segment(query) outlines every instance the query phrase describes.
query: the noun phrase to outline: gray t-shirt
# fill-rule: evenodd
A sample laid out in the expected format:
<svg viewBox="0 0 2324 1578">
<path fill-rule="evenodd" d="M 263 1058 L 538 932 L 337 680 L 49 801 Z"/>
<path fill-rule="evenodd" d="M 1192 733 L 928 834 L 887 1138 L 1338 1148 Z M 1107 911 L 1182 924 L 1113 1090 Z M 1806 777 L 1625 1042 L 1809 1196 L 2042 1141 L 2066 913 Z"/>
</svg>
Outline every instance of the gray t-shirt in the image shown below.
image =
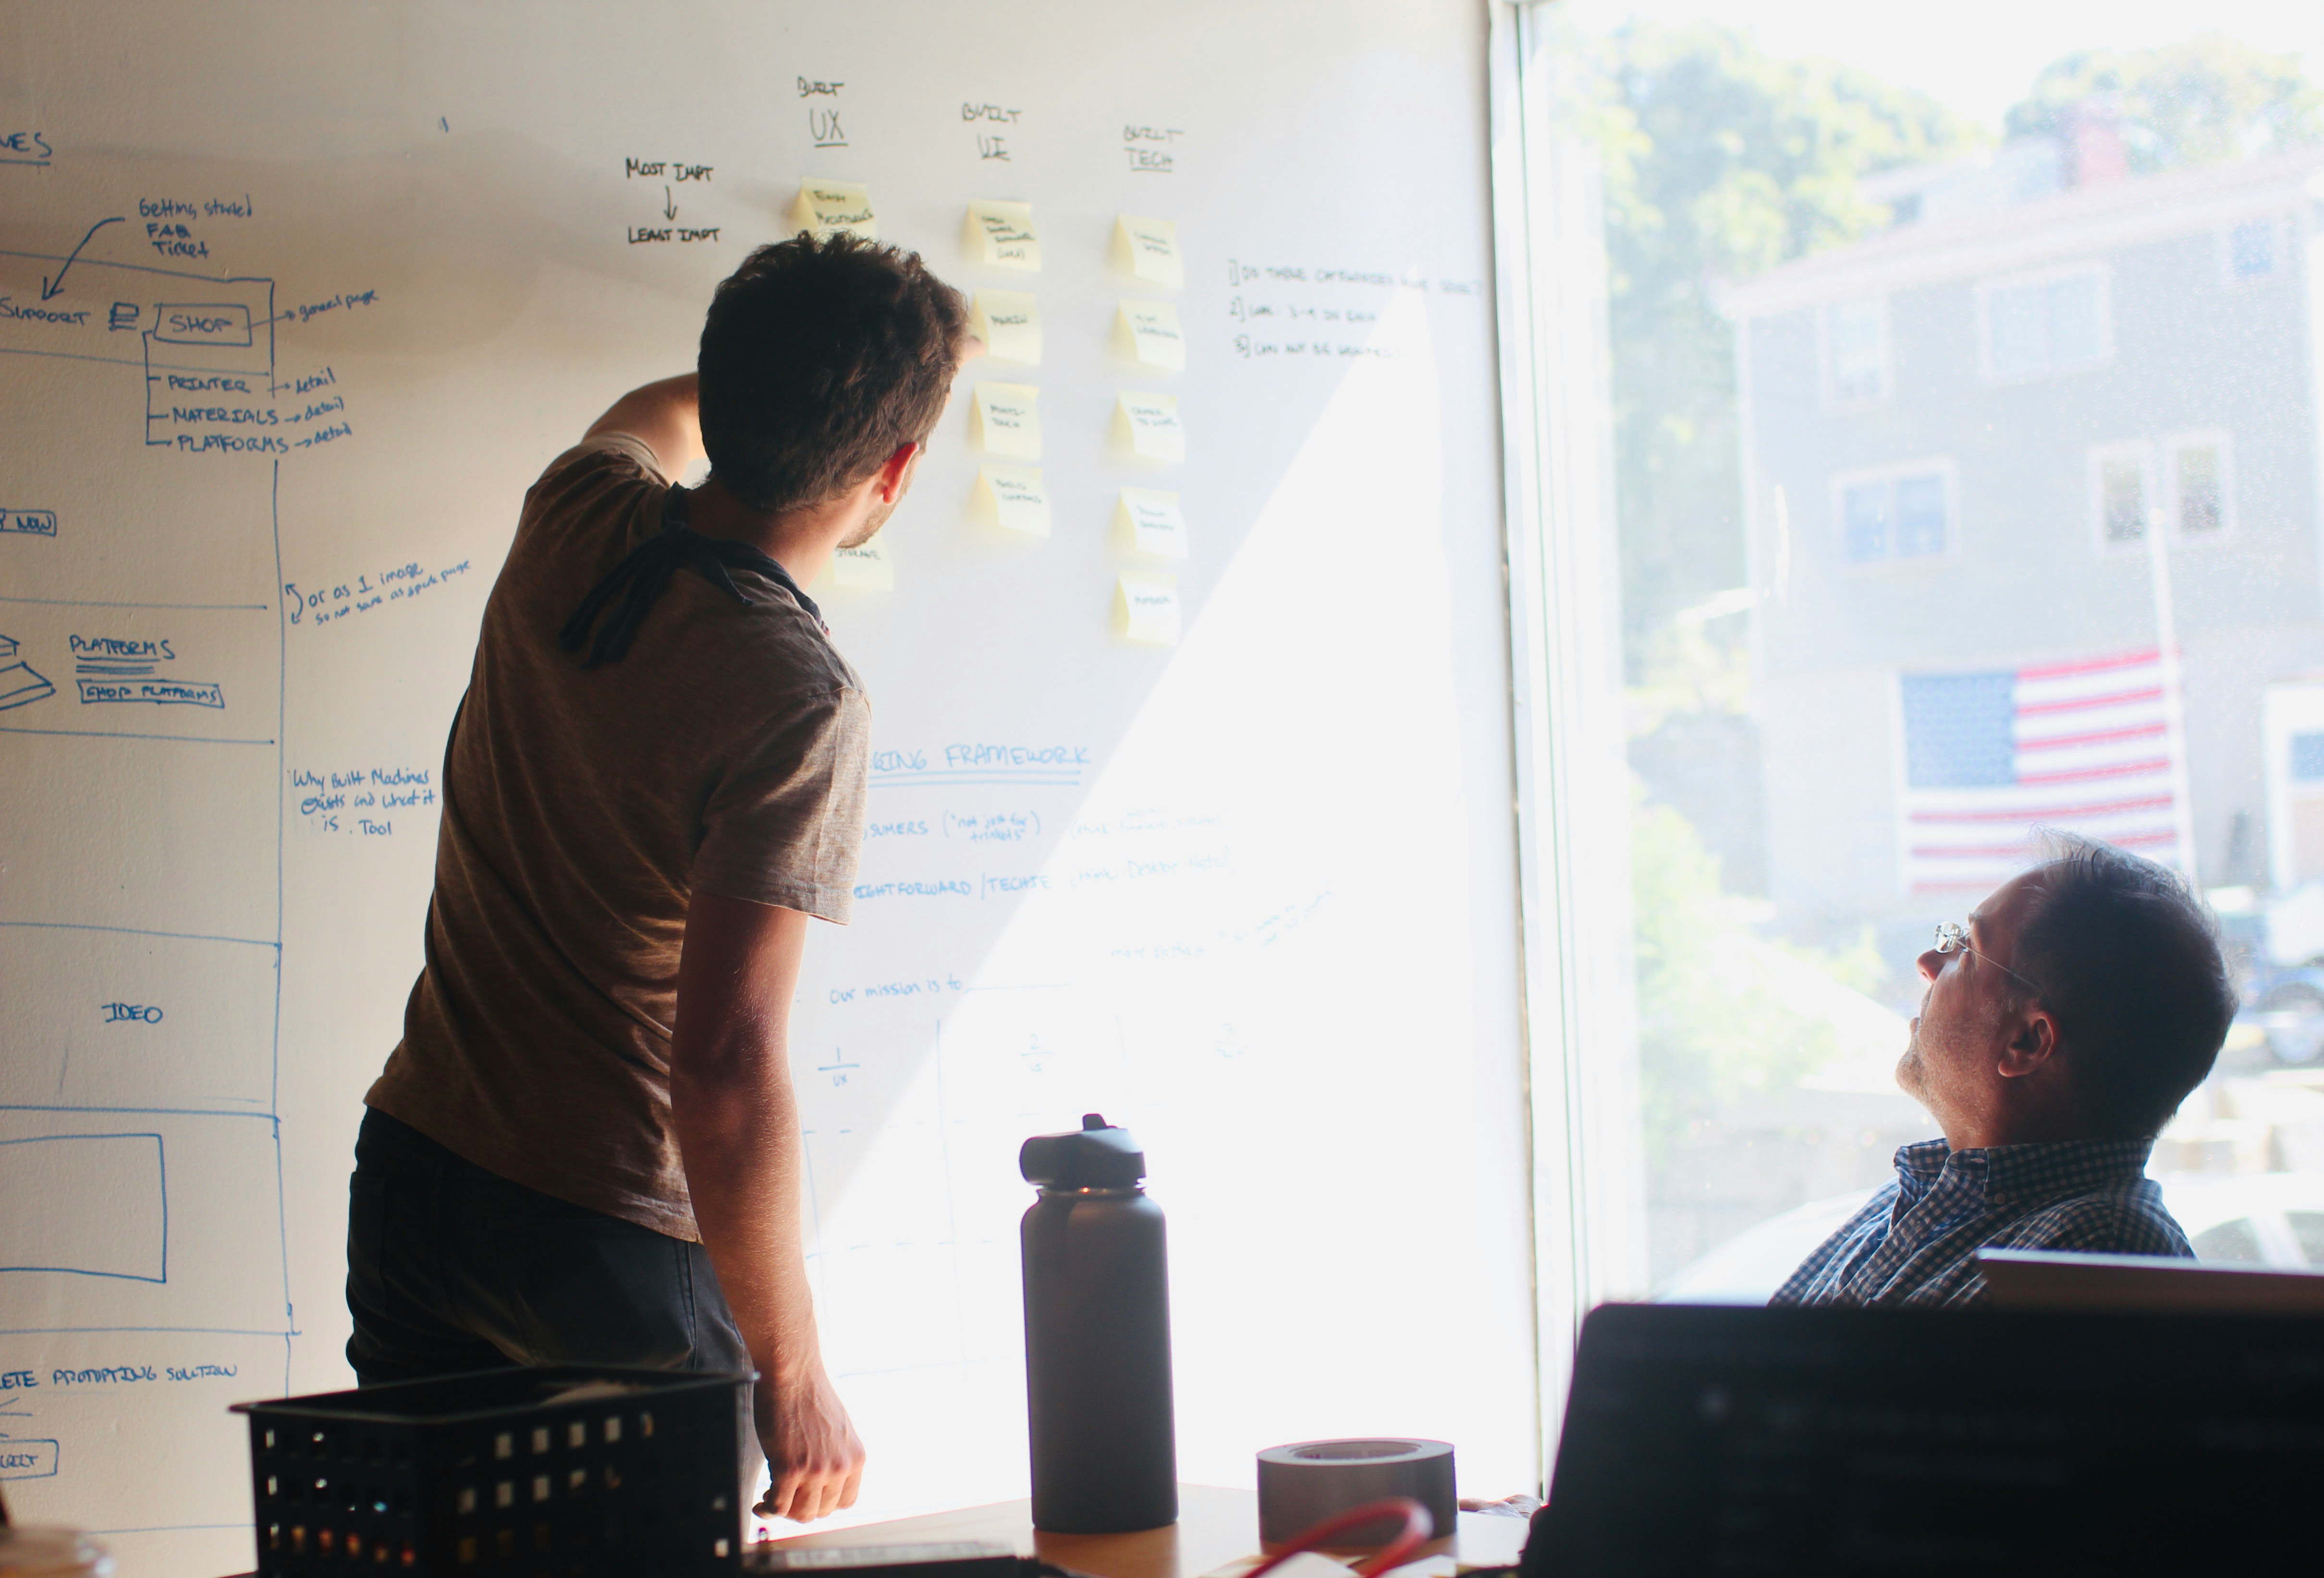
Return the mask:
<svg viewBox="0 0 2324 1578">
<path fill-rule="evenodd" d="M 511 1181 L 686 1240 L 698 1237 L 670 1118 L 669 1069 L 680 951 L 690 895 L 700 890 L 847 922 L 864 819 L 869 709 L 859 681 L 815 619 L 768 576 L 733 569 L 746 607 L 688 567 L 676 573 L 621 660 L 587 670 L 557 637 L 589 589 L 659 527 L 668 484 L 650 447 L 626 436 L 603 436 L 558 456 L 528 494 L 512 545 L 484 611 L 471 681 L 447 747 L 438 856 L 422 970 L 408 1005 L 404 1037 L 364 1100 Z"/>
</svg>

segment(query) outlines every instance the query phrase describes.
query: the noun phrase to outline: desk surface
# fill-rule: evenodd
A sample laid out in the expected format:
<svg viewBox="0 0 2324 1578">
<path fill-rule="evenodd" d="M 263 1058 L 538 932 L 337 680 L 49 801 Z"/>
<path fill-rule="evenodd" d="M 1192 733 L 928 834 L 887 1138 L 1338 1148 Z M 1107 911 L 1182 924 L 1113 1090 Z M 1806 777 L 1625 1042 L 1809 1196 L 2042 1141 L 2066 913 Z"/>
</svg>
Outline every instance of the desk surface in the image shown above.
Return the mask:
<svg viewBox="0 0 2324 1578">
<path fill-rule="evenodd" d="M 1192 1578 L 1259 1550 L 1256 1492 L 1199 1485 L 1180 1486 L 1180 1521 L 1167 1528 L 1122 1535 L 1062 1535 L 1036 1532 L 1031 1527 L 1029 1500 L 1021 1500 L 820 1533 L 808 1533 L 772 1542 L 776 1546 L 804 1548 L 964 1540 L 992 1540 L 1097 1578 Z M 1463 1512 L 1451 1552 L 1463 1566 L 1514 1564 L 1528 1527 L 1523 1518 Z"/>
</svg>

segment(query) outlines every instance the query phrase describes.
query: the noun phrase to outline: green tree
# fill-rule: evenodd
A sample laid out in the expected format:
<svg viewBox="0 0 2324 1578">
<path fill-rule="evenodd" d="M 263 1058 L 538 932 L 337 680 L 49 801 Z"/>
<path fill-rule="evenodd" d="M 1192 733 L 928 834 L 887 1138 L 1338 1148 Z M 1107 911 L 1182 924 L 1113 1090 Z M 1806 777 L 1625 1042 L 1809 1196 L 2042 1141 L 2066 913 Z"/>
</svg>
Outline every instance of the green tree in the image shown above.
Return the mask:
<svg viewBox="0 0 2324 1578">
<path fill-rule="evenodd" d="M 1880 228 L 1890 214 L 1858 193 L 1858 176 L 1951 154 L 1971 142 L 1969 130 L 1928 96 L 1892 89 L 1859 71 L 1828 61 L 1771 60 L 1738 31 L 1709 23 L 1677 28 L 1637 24 L 1583 45 L 1599 93 L 1590 111 L 1603 159 L 1609 271 L 1610 337 L 1627 662 L 1633 683 L 1647 678 L 1655 649 L 1653 636 L 1675 611 L 1745 580 L 1732 329 L 1714 306 L 1716 281 L 1738 279 Z"/>
<path fill-rule="evenodd" d="M 2153 173 L 2268 154 L 2324 141 L 2324 93 L 2308 80 L 2296 56 L 2271 53 L 2212 32 L 2173 45 L 2140 50 L 2083 50 L 2059 59 L 2039 73 L 2026 98 L 2007 111 L 2006 128 L 2010 136 L 2063 133 L 2074 115 L 2094 104 L 2116 115 L 2134 172 Z"/>
<path fill-rule="evenodd" d="M 1762 945 L 1734 901 L 1721 894 L 1718 866 L 1688 821 L 1674 810 L 1641 802 L 1635 806 L 1632 825 L 1632 862 L 1642 1122 L 1648 1167 L 1658 1170 L 1702 1125 L 1712 1123 L 1748 1094 L 1777 1096 L 1835 1056 L 1838 1050 L 1831 1023 L 1799 1014 L 1750 977 L 1748 951 Z"/>
</svg>

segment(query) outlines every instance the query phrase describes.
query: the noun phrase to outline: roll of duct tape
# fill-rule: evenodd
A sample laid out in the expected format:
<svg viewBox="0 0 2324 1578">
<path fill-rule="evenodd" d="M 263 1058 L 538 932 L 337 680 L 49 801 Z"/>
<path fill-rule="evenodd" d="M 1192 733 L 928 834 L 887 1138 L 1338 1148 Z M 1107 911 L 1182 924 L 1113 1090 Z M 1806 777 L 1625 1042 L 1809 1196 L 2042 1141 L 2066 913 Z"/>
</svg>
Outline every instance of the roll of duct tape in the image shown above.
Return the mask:
<svg viewBox="0 0 2324 1578">
<path fill-rule="evenodd" d="M 1285 1546 L 1318 1523 L 1362 1504 L 1389 1496 L 1407 1496 L 1427 1507 L 1438 1538 L 1452 1537 L 1457 1530 L 1457 1495 L 1452 1445 L 1442 1441 L 1390 1437 L 1310 1441 L 1271 1447 L 1257 1454 L 1261 1541 L 1265 1546 Z M 1388 1517 L 1360 1527 L 1334 1541 L 1335 1548 L 1363 1549 L 1384 1546 L 1401 1528 L 1400 1520 Z"/>
</svg>

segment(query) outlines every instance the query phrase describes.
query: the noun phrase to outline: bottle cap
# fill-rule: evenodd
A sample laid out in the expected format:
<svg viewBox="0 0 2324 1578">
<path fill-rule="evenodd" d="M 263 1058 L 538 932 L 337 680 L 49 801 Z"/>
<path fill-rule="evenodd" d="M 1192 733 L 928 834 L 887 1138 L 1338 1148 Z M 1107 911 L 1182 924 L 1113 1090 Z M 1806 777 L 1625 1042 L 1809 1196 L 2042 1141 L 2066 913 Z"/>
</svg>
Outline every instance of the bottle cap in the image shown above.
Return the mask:
<svg viewBox="0 0 2324 1578">
<path fill-rule="evenodd" d="M 1028 1183 L 1058 1188 L 1116 1188 L 1134 1186 L 1146 1176 L 1145 1157 L 1128 1130 L 1108 1124 L 1101 1114 L 1085 1114 L 1081 1130 L 1029 1137 L 1020 1149 L 1020 1171 Z"/>
</svg>

